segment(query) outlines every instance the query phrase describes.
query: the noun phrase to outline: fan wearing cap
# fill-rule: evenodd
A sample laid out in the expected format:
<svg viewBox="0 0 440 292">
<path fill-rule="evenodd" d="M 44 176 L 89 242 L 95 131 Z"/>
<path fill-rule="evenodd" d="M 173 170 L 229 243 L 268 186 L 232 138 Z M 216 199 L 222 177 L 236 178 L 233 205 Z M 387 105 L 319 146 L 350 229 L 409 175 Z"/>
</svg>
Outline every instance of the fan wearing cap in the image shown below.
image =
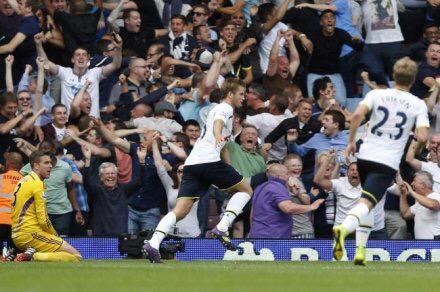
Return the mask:
<svg viewBox="0 0 440 292">
<path fill-rule="evenodd" d="M 360 38 L 355 36 L 353 37 L 345 31 L 336 27 L 336 23 L 335 12 L 329 9 L 322 11 L 320 23 L 321 25 L 321 30 L 310 34 L 309 36 L 313 44 L 313 50 L 310 61 L 307 78 L 307 86 L 309 95 L 312 96 L 312 88 L 313 82 L 317 79 L 328 75 L 336 87 L 336 98 L 341 105 L 345 107 L 346 99 L 346 89 L 341 75 L 339 66 L 335 65 L 339 63 L 339 57 L 341 53 L 343 45 L 347 45 L 358 51 L 363 48 L 363 43 Z"/>
<path fill-rule="evenodd" d="M 195 63 L 200 66 L 203 72 L 207 72 L 211 66 L 211 65 L 213 61 L 213 50 L 211 49 L 201 49 L 196 52 L 195 59 Z M 217 87 L 221 87 L 225 79 L 222 75 L 219 75 L 217 81 Z"/>
<path fill-rule="evenodd" d="M 177 110 L 175 106 L 169 102 L 165 101 L 160 101 L 155 106 L 154 113 L 154 117 L 142 117 L 134 119 L 133 124 L 138 128 L 147 128 L 151 130 L 160 131 L 168 140 L 172 137 L 175 132 L 181 132 L 182 126 L 173 119 L 175 114 Z"/>
</svg>

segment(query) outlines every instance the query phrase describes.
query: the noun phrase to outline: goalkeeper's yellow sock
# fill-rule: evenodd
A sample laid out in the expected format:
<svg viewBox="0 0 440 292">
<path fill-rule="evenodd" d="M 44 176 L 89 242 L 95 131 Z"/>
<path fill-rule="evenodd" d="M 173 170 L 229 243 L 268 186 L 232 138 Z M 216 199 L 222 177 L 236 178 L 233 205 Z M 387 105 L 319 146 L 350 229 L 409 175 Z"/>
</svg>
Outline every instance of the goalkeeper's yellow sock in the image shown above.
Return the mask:
<svg viewBox="0 0 440 292">
<path fill-rule="evenodd" d="M 68 253 L 68 252 L 61 251 L 59 252 L 37 252 L 33 255 L 33 259 L 36 261 L 51 262 L 78 262 L 82 260 L 82 258 L 80 255 L 76 255 Z"/>
</svg>

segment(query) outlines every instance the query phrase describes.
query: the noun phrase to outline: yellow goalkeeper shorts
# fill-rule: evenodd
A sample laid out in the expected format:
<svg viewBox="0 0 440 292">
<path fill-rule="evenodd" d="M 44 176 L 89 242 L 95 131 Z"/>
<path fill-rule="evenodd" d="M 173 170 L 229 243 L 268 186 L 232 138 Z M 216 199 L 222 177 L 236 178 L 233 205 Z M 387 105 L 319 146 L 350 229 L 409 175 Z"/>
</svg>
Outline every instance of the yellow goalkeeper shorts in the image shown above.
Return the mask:
<svg viewBox="0 0 440 292">
<path fill-rule="evenodd" d="M 36 232 L 22 233 L 18 233 L 13 236 L 13 241 L 17 248 L 24 251 L 28 248 L 34 248 L 38 252 L 54 252 L 58 251 L 61 247 L 64 241 L 63 239 L 57 236 L 47 233 L 43 231 L 34 231 Z"/>
</svg>

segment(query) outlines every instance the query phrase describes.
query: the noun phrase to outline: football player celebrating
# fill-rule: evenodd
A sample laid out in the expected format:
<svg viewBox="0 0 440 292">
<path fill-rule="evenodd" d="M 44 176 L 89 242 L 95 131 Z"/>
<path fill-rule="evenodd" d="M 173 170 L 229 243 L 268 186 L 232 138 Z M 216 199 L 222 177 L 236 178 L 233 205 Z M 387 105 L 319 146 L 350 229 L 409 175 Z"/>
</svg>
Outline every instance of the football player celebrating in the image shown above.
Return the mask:
<svg viewBox="0 0 440 292">
<path fill-rule="evenodd" d="M 222 88 L 223 94 L 223 100 L 210 111 L 207 121 L 200 137 L 196 142 L 192 151 L 185 162 L 181 186 L 179 191 L 178 198 L 175 208 L 164 217 L 159 223 L 151 239 L 145 242 L 143 249 L 152 263 L 161 262 L 159 251 L 160 243 L 176 223 L 187 215 L 195 201 L 205 194 L 210 185 L 214 185 L 220 189 L 234 193 L 229 202 L 223 217 L 216 227 L 210 231 L 211 236 L 217 238 L 227 249 L 236 250 L 236 246 L 231 243 L 228 233 L 228 229 L 250 199 L 252 195 L 252 189 L 248 182 L 230 165 L 221 160 L 220 153 L 228 138 L 232 133 L 233 114 L 234 108 L 240 108 L 244 100 L 245 86 L 240 80 L 230 79 L 225 81 Z"/>
<path fill-rule="evenodd" d="M 355 154 L 356 148 L 355 143 L 356 131 L 367 114 L 370 113 L 370 125 L 365 138 L 359 150 L 357 163 L 362 187 L 362 194 L 358 204 L 351 209 L 342 224 L 333 228 L 334 242 L 333 255 L 336 260 L 340 260 L 345 253 L 344 242 L 345 237 L 359 227 L 362 232 L 357 232 L 356 245 L 356 252 L 354 260 L 355 265 L 365 265 L 365 252 L 366 244 L 374 219 L 372 209 L 380 201 L 386 190 L 392 183 L 398 169 L 410 133 L 415 126 L 415 136 L 419 142 L 425 142 L 428 137 L 429 124 L 427 106 L 423 101 L 408 92 L 414 82 L 417 72 L 417 64 L 407 57 L 397 60 L 393 68 L 393 76 L 395 83 L 395 89 L 376 89 L 369 92 L 353 114 L 350 127 L 349 143 L 346 150 L 346 159 Z"/>
</svg>

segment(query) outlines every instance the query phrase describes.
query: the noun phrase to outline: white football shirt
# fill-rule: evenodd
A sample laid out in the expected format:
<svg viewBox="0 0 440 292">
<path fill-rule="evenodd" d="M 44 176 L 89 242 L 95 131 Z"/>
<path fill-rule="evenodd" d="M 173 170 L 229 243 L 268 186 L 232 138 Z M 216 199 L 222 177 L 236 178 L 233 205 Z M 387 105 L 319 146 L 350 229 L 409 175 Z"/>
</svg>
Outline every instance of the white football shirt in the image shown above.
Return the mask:
<svg viewBox="0 0 440 292">
<path fill-rule="evenodd" d="M 414 214 L 414 227 L 415 239 L 429 239 L 433 240 L 434 236 L 440 235 L 440 211 L 431 210 L 427 208 L 416 202 L 410 209 L 411 213 Z M 436 200 L 440 202 L 440 194 L 434 192 L 426 196 L 429 198 Z"/>
<path fill-rule="evenodd" d="M 102 73 L 102 67 L 96 68 L 88 69 L 84 75 L 80 76 L 73 73 L 73 69 L 60 66 L 58 66 L 58 76 L 61 81 L 61 101 L 67 108 L 69 115 L 70 113 L 70 107 L 74 97 L 77 93 L 83 86 L 86 80 L 89 80 L 90 84 L 87 91 L 90 94 L 92 103 L 91 108 L 90 116 L 98 118 L 100 117 L 99 106 L 99 82 L 105 77 Z"/>
<path fill-rule="evenodd" d="M 433 186 L 433 191 L 437 193 L 440 193 L 440 168 L 437 163 L 436 163 L 429 161 L 427 162 L 421 162 L 421 169 L 422 171 L 426 171 L 432 175 L 434 183 Z"/>
<path fill-rule="evenodd" d="M 216 162 L 221 160 L 220 153 L 226 143 L 222 143 L 221 145 L 216 145 L 213 129 L 214 121 L 218 120 L 222 120 L 224 123 L 222 134 L 224 136 L 229 136 L 232 134 L 233 122 L 233 107 L 227 103 L 223 102 L 214 107 L 209 113 L 206 123 L 199 138 L 196 142 L 190 154 L 186 160 L 184 165 L 192 165 L 206 163 Z"/>
<path fill-rule="evenodd" d="M 426 103 L 408 92 L 395 89 L 377 89 L 369 92 L 361 103 L 367 106 L 371 112 L 370 125 L 366 136 L 360 148 L 358 158 L 386 165 L 396 170 L 398 169 L 403 152 L 409 136 L 414 126 L 418 127 L 429 127 L 428 113 Z"/>
<path fill-rule="evenodd" d="M 335 224 L 337 225 L 342 224 L 348 213 L 358 202 L 359 198 L 361 197 L 362 189 L 360 184 L 356 187 L 351 185 L 348 180 L 348 177 L 342 177 L 340 178 L 331 180 L 332 184 L 332 190 L 336 197 L 336 213 Z"/>
</svg>

